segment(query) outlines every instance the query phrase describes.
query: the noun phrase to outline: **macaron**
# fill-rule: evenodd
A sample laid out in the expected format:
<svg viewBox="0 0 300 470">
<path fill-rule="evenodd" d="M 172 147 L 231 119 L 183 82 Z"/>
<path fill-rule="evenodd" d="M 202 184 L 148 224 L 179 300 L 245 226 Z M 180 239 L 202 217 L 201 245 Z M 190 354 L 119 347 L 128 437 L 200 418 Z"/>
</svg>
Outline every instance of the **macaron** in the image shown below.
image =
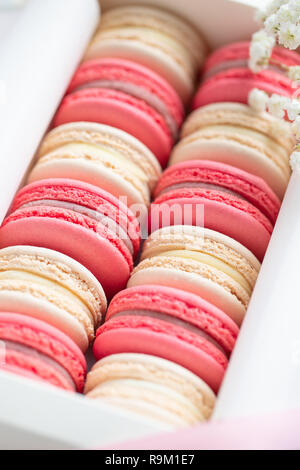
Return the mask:
<svg viewBox="0 0 300 470">
<path fill-rule="evenodd" d="M 166 80 L 178 93 L 185 105 L 191 97 L 199 68 L 204 62 L 207 51 L 207 47 L 201 35 L 192 24 L 168 11 L 155 7 L 135 5 L 114 8 L 104 12 L 102 16 L 99 28 L 91 42 L 85 56 L 85 60 L 107 57 L 125 58 L 148 67 Z"/>
<path fill-rule="evenodd" d="M 86 373 L 86 361 L 81 351 L 73 341 L 69 337 L 53 327 L 42 321 L 22 315 L 14 313 L 8 313 L 0 312 L 0 336 L 1 354 L 0 369 L 5 371 L 10 372 L 29 378 L 44 382 L 68 391 L 79 392 L 83 391 Z"/>
<path fill-rule="evenodd" d="M 229 357 L 233 349 L 239 330 L 236 324 L 223 312 L 199 296 L 184 291 L 180 289 L 168 287 L 161 283 L 139 285 L 120 292 L 112 301 L 107 312 L 106 322 L 98 330 L 93 349 L 96 360 L 112 354 L 131 352 L 149 354 L 169 360 L 186 368 L 198 376 L 216 392 L 221 384 L 228 362 Z"/>
<path fill-rule="evenodd" d="M 76 261 L 58 252 L 44 248 L 29 246 L 13 246 L 0 250 L 0 311 L 22 314 L 45 322 L 61 331 L 68 336 L 85 352 L 89 344 L 93 340 L 95 328 L 99 325 L 106 311 L 106 299 L 101 285 L 90 272 Z"/>
<path fill-rule="evenodd" d="M 4 221 L 0 230 L 0 248 L 16 245 L 38 246 L 58 251 L 76 260 L 88 269 L 100 281 L 106 294 L 110 298 L 121 289 L 125 287 L 133 266 L 133 258 L 138 254 L 140 245 L 140 230 L 137 220 L 128 208 L 110 194 L 94 186 L 74 180 L 60 179 L 50 179 L 39 181 L 23 188 L 17 195 L 12 205 L 10 213 Z"/>
<path fill-rule="evenodd" d="M 115 58 L 105 58 L 83 63 L 76 72 L 65 97 L 54 119 L 54 126 L 77 121 L 84 121 L 95 122 L 109 125 L 127 132 L 145 144 L 156 156 L 162 166 L 166 166 L 171 150 L 178 137 L 178 133 L 184 119 L 184 111 L 180 98 L 170 85 L 158 75 L 147 68 L 131 61 Z"/>
<path fill-rule="evenodd" d="M 227 164 L 206 160 L 191 160 L 171 166 L 165 171 L 156 188 L 154 195 L 155 198 L 170 191 L 186 188 L 207 189 L 221 191 L 235 196 L 250 203 L 263 213 L 270 221 L 274 225 L 276 221 L 281 204 L 279 199 L 263 179 L 254 175 Z"/>
<path fill-rule="evenodd" d="M 136 139 L 123 131 L 109 126 L 86 122 L 78 122 L 59 126 L 48 133 L 42 142 L 37 155 L 37 162 L 27 179 L 29 183 L 42 179 L 55 178 L 70 178 L 88 183 L 103 189 L 118 198 L 122 197 L 128 206 L 138 205 L 144 206 L 143 210 L 146 211 L 151 199 L 151 194 L 161 174 L 161 168 L 157 160 L 148 148 Z"/>
<path fill-rule="evenodd" d="M 250 56 L 250 41 L 243 41 L 229 44 L 222 47 L 213 52 L 207 59 L 204 65 L 203 72 L 204 79 L 207 79 L 217 74 L 231 69 L 248 68 L 248 64 Z M 280 46 L 274 46 L 268 69 L 283 75 L 287 75 L 285 67 L 300 65 L 300 57 L 298 53 L 294 51 L 292 51 Z"/>
<path fill-rule="evenodd" d="M 226 314 L 239 326 L 243 321 L 260 268 L 260 264 L 254 255 L 242 245 L 221 233 L 199 227 L 185 226 L 165 227 L 153 233 L 144 244 L 140 262 L 134 270 L 128 283 L 128 287 L 133 287 L 149 285 L 162 286 L 177 288 L 195 295 L 215 306 Z"/>
<path fill-rule="evenodd" d="M 150 233 L 162 227 L 183 225 L 203 227 L 219 232 L 235 240 L 244 246 L 249 250 L 262 262 L 273 231 L 273 226 L 269 219 L 253 205 L 242 199 L 226 192 L 213 189 L 183 188 L 167 192 L 155 200 L 151 207 L 149 215 L 149 229 Z"/>
<path fill-rule="evenodd" d="M 295 91 L 292 80 L 288 78 L 284 68 L 286 66 L 295 66 L 300 65 L 300 61 L 299 54 L 293 51 L 289 51 L 280 47 L 275 47 L 274 49 L 269 68 L 258 73 L 254 73 L 248 68 L 249 52 L 250 42 L 239 42 L 222 47 L 211 55 L 208 59 L 204 67 L 203 75 L 204 79 L 194 99 L 193 104 L 193 109 L 212 103 L 224 101 L 247 103 L 250 91 L 254 88 L 260 89 L 270 94 L 274 93 L 282 96 L 291 97 Z"/>
<path fill-rule="evenodd" d="M 289 123 L 280 120 L 266 113 L 258 114 L 248 106 L 238 103 L 216 103 L 198 109 L 191 114 L 185 123 L 182 132 L 182 139 L 175 148 L 171 157 L 170 166 L 188 160 L 211 160 L 231 165 L 260 177 L 266 182 L 279 198 L 283 198 L 291 173 L 289 162 L 289 157 L 293 150 L 295 142 Z"/>
<path fill-rule="evenodd" d="M 149 355 L 125 353 L 112 355 L 101 360 L 94 365 L 87 378 L 85 389 L 86 397 L 102 404 L 108 404 L 132 414 L 138 415 L 147 421 L 159 423 L 163 427 L 174 429 L 195 425 L 206 420 L 211 416 L 216 400 L 215 394 L 200 378 L 184 368 L 167 360 Z"/>
</svg>

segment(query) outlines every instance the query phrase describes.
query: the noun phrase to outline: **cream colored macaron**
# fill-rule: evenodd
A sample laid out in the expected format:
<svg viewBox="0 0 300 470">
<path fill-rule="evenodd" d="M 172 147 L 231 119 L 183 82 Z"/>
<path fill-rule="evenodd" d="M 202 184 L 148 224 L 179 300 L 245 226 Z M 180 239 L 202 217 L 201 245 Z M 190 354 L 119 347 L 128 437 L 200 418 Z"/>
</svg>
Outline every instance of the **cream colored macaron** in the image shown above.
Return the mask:
<svg viewBox="0 0 300 470">
<path fill-rule="evenodd" d="M 27 246 L 14 246 L 0 250 L 0 311 L 19 313 L 40 319 L 61 330 L 75 341 L 83 352 L 87 350 L 89 343 L 93 340 L 95 330 L 105 313 L 107 304 L 105 295 L 101 285 L 93 275 L 83 266 L 74 260 L 60 253 L 49 249 Z"/>
<path fill-rule="evenodd" d="M 156 158 L 148 148 L 132 136 L 118 129 L 102 124 L 82 122 L 76 122 L 57 127 L 47 134 L 38 152 L 38 161 L 28 177 L 28 183 L 48 178 L 68 178 L 83 181 L 94 185 L 109 192 L 118 198 L 122 197 L 126 198 L 127 205 L 141 204 L 147 207 L 150 203 L 151 194 L 161 174 L 161 168 Z"/>
<path fill-rule="evenodd" d="M 98 403 L 106 403 L 123 409 L 131 413 L 140 414 L 145 420 L 156 421 L 171 428 L 177 428 L 194 425 L 209 418 L 212 412 L 215 402 L 215 396 L 211 389 L 198 377 L 184 368 L 167 360 L 148 355 L 123 353 L 109 356 L 96 363 L 88 375 L 85 389 L 86 397 L 100 401 Z"/>
<path fill-rule="evenodd" d="M 175 88 L 185 104 L 190 98 L 194 89 L 195 81 L 198 70 L 205 60 L 207 48 L 203 39 L 195 27 L 182 18 L 177 17 L 173 13 L 154 7 L 135 5 L 114 8 L 105 12 L 102 16 L 99 28 L 92 40 L 85 56 L 85 60 L 107 57 L 125 58 L 144 65 L 153 70 L 168 81 Z"/>
<path fill-rule="evenodd" d="M 293 149 L 295 142 L 289 123 L 280 120 L 266 113 L 258 114 L 247 105 L 227 102 L 211 104 L 198 109 L 192 113 L 185 123 L 181 135 L 182 139 L 174 149 L 171 156 L 170 165 L 189 160 L 212 160 L 228 164 L 249 172 L 264 179 L 281 200 L 282 199 L 288 183 L 291 172 L 289 164 L 289 157 Z"/>
<path fill-rule="evenodd" d="M 183 290 L 197 294 L 222 310 L 232 318 L 239 326 L 242 322 L 257 278 L 260 267 L 260 263 L 252 253 L 238 242 L 220 233 L 207 229 L 189 226 L 166 227 L 155 232 L 149 237 L 144 246 L 140 263 L 135 269 L 128 283 L 128 287 L 147 284 L 162 285 L 179 288 Z"/>
</svg>

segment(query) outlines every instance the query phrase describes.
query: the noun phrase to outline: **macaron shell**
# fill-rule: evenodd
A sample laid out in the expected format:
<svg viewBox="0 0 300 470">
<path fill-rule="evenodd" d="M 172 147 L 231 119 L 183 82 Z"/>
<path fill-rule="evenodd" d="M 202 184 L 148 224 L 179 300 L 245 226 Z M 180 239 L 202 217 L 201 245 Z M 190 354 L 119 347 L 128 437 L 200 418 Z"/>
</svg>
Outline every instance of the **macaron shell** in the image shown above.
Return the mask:
<svg viewBox="0 0 300 470">
<path fill-rule="evenodd" d="M 135 216 L 121 200 L 114 197 L 111 193 L 88 184 L 81 181 L 60 178 L 58 179 L 52 179 L 42 180 L 25 186 L 16 196 L 10 209 L 10 214 L 30 203 L 36 202 L 38 206 L 40 200 L 49 200 L 67 202 L 80 205 L 106 215 L 118 224 L 128 235 L 133 246 L 134 256 L 138 254 L 140 247 L 141 236 L 139 224 Z"/>
<path fill-rule="evenodd" d="M 116 406 L 120 406 L 128 411 L 143 415 L 144 419 L 154 420 L 164 425 L 168 425 L 173 429 L 181 428 L 187 426 L 192 426 L 204 421 L 205 418 L 199 409 L 186 397 L 183 394 L 172 389 L 167 385 L 159 384 L 137 379 L 120 379 L 111 381 L 107 383 L 103 383 L 87 394 L 87 397 L 93 399 Z"/>
<path fill-rule="evenodd" d="M 275 193 L 280 200 L 282 201 L 289 179 L 273 161 L 262 153 L 254 148 L 249 147 L 238 142 L 230 141 L 220 134 L 220 137 L 210 140 L 200 139 L 184 144 L 183 140 L 173 151 L 170 162 L 170 166 L 190 160 L 208 160 L 226 164 L 233 166 L 250 173 L 265 180 L 265 181 Z"/>
<path fill-rule="evenodd" d="M 271 94 L 276 94 L 287 97 L 291 97 L 294 91 L 291 80 L 278 73 L 269 70 L 260 72 L 256 74 L 247 69 L 237 69 L 239 68 L 220 73 L 210 78 L 202 84 L 194 99 L 192 108 L 195 109 L 212 103 L 221 102 L 231 102 L 248 103 L 249 94 L 253 88 L 257 88 Z"/>
<path fill-rule="evenodd" d="M 41 378 L 35 373 L 31 370 L 30 369 L 30 365 L 26 369 L 15 364 L 14 365 L 5 363 L 0 363 L 0 371 L 4 371 L 4 372 L 12 374 L 17 375 L 24 378 L 37 381 L 40 382 L 44 382 L 42 378 Z"/>
<path fill-rule="evenodd" d="M 151 326 L 140 328 L 131 327 L 129 324 L 118 327 L 118 323 L 111 328 L 107 328 L 96 338 L 93 349 L 96 359 L 100 359 L 109 355 L 114 354 L 129 352 L 148 354 L 160 357 L 174 362 L 186 368 L 201 378 L 216 392 L 219 388 L 223 378 L 227 364 L 225 357 L 220 353 L 224 361 L 219 364 L 213 357 L 192 345 L 187 342 L 170 335 L 167 324 L 164 332 L 159 330 L 157 326 L 157 322 L 153 322 Z"/>
<path fill-rule="evenodd" d="M 29 184 L 49 178 L 54 179 L 62 178 L 63 179 L 68 178 L 95 186 L 100 189 L 110 193 L 116 198 L 125 198 L 129 207 L 137 204 L 145 206 L 144 210 L 146 213 L 150 198 L 150 193 L 145 198 L 131 183 L 109 168 L 90 160 L 82 158 L 75 160 L 66 159 L 63 155 L 64 151 L 62 148 L 62 153 L 60 157 L 59 150 L 55 151 L 56 155 L 52 159 L 45 162 L 39 161 L 29 175 L 28 180 Z"/>
<path fill-rule="evenodd" d="M 184 190 L 177 190 L 168 192 L 157 199 L 150 209 L 150 216 L 149 226 L 153 231 L 165 226 L 178 225 L 173 212 L 170 208 L 175 207 L 180 210 L 180 214 L 184 217 L 185 224 L 190 225 L 198 225 L 204 223 L 204 227 L 225 234 L 248 248 L 261 262 L 263 258 L 268 245 L 273 228 L 269 220 L 252 205 L 226 193 L 209 190 L 186 189 Z M 204 221 L 199 219 L 199 208 L 204 208 Z M 187 206 L 189 209 L 188 213 L 186 210 Z"/>
<path fill-rule="evenodd" d="M 203 227 L 188 225 L 178 225 L 173 227 L 167 226 L 152 233 L 148 238 L 144 244 L 141 256 L 141 260 L 158 256 L 165 252 L 169 252 L 175 250 L 187 250 L 205 253 L 212 255 L 238 270 L 248 282 L 252 289 L 256 282 L 261 266 L 257 259 L 247 248 L 231 238 L 221 233 Z"/>
<path fill-rule="evenodd" d="M 144 268 L 144 264 L 139 266 L 140 269 L 133 273 L 128 283 L 129 288 L 137 287 L 147 285 L 165 286 L 171 288 L 181 289 L 186 292 L 196 295 L 220 309 L 226 314 L 240 327 L 246 312 L 245 306 L 233 295 L 232 295 L 220 285 L 210 280 L 192 272 L 188 272 L 173 268 L 163 267 L 164 258 L 160 259 L 162 266 L 150 266 Z"/>
<path fill-rule="evenodd" d="M 54 119 L 54 127 L 71 122 L 88 121 L 109 125 L 117 128 L 129 133 L 145 144 L 155 155 L 162 166 L 166 166 L 173 144 L 170 132 L 162 117 L 152 108 L 144 102 L 124 93 L 112 90 L 104 89 L 86 89 L 68 95 L 63 101 Z"/>
<path fill-rule="evenodd" d="M 211 54 L 206 61 L 204 68 L 204 75 L 213 70 L 217 67 L 224 64 L 229 63 L 229 64 L 239 60 L 245 60 L 247 65 L 250 55 L 249 51 L 251 42 L 247 41 L 243 41 L 223 46 Z M 291 51 L 285 48 L 278 46 L 274 46 L 272 53 L 272 60 L 282 65 L 290 66 L 295 65 L 300 65 L 300 60 L 299 55 L 295 51 Z M 282 69 L 282 73 L 284 73 L 284 69 Z M 270 66 L 272 69 L 272 62 Z M 277 66 L 279 69 L 280 65 Z"/>
<path fill-rule="evenodd" d="M 86 362 L 84 357 L 80 350 L 70 338 L 56 329 L 45 323 L 35 319 L 12 313 L 0 313 L 0 340 L 7 340 L 23 344 L 36 350 L 58 362 L 60 366 L 65 368 L 72 378 L 78 391 L 82 392 L 84 385 L 86 370 Z M 71 388 L 63 376 L 62 381 L 63 388 Z M 58 381 L 61 375 L 53 370 L 52 373 L 54 375 L 53 379 Z M 47 369 L 47 364 L 41 370 Z M 18 363 L 20 365 L 21 356 Z M 16 363 L 16 361 L 11 361 L 11 363 Z M 22 360 L 26 360 L 23 356 Z"/>
<path fill-rule="evenodd" d="M 96 399 L 99 391 L 105 385 L 112 386 L 117 383 L 121 385 L 129 382 L 139 383 L 142 388 L 144 384 L 152 384 L 167 389 L 171 392 L 180 395 L 185 401 L 188 400 L 189 404 L 188 409 L 193 411 L 198 410 L 196 415 L 201 418 L 208 419 L 211 415 L 216 399 L 215 395 L 211 389 L 204 381 L 188 370 L 170 361 L 154 356 L 143 354 L 122 353 L 108 356 L 97 362 L 92 368 L 87 377 L 85 392 L 89 397 L 91 393 Z"/>
<path fill-rule="evenodd" d="M 239 330 L 235 323 L 224 313 L 212 304 L 197 296 L 180 289 L 176 289 L 164 286 L 152 285 L 145 284 L 139 287 L 128 288 L 116 295 L 111 303 L 106 316 L 106 322 L 117 314 L 126 311 L 149 310 L 149 316 L 151 316 L 151 311 L 159 312 L 170 316 L 170 321 L 172 317 L 177 318 L 194 325 L 209 335 L 223 347 L 228 353 L 232 352 Z"/>
<path fill-rule="evenodd" d="M 160 180 L 153 197 L 158 197 L 161 193 L 174 185 L 188 183 L 203 183 L 221 186 L 235 192 L 247 200 L 256 207 L 269 218 L 272 223 L 275 224 L 280 207 L 280 200 L 265 182 L 263 179 L 254 175 L 229 165 L 214 161 L 204 160 L 191 160 L 173 166 L 166 170 L 163 176 Z"/>
<path fill-rule="evenodd" d="M 161 167 L 153 153 L 143 144 L 131 135 L 119 129 L 107 125 L 89 122 L 75 122 L 66 124 L 53 129 L 45 136 L 38 151 L 38 158 L 44 157 L 56 150 L 62 147 L 76 142 L 86 144 L 91 144 L 117 154 L 126 159 L 127 163 L 132 162 L 142 170 L 146 177 L 149 190 L 153 190 L 161 174 Z"/>
<path fill-rule="evenodd" d="M 16 290 L 0 290 L 0 311 L 15 313 L 18 313 L 28 317 L 43 321 L 67 335 L 74 341 L 83 352 L 85 352 L 89 345 L 89 340 L 86 332 L 83 326 L 79 321 L 64 310 L 42 298 L 36 298 L 34 294 L 29 294 L 24 292 L 20 292 L 16 286 Z"/>
<path fill-rule="evenodd" d="M 179 129 L 184 119 L 184 110 L 178 95 L 172 87 L 161 77 L 148 68 L 131 61 L 114 58 L 105 58 L 100 60 L 89 61 L 82 63 L 76 72 L 69 86 L 67 93 L 71 93 L 87 85 L 91 87 L 93 83 L 103 80 L 128 84 L 133 88 L 136 87 L 140 90 L 145 90 L 146 95 L 153 99 L 154 95 L 165 108 L 175 122 Z"/>
<path fill-rule="evenodd" d="M 193 82 L 183 68 L 177 62 L 162 51 L 152 47 L 138 41 L 144 38 L 142 36 L 134 40 L 130 40 L 114 38 L 106 39 L 99 37 L 99 40 L 95 39 L 87 51 L 84 60 L 91 60 L 108 57 L 127 59 L 149 68 L 162 77 L 174 88 L 180 97 L 184 105 L 187 104 L 193 92 L 194 88 Z"/>
<path fill-rule="evenodd" d="M 85 266 L 100 282 L 108 298 L 125 287 L 132 268 L 132 259 L 128 250 L 121 240 L 114 238 L 113 242 L 100 233 L 95 232 L 67 218 L 70 211 L 59 210 L 49 207 L 40 207 L 33 210 L 27 209 L 19 210 L 6 219 L 0 231 L 0 247 L 4 248 L 9 246 L 18 245 L 38 246 L 58 251 L 74 259 Z M 111 270 L 112 264 L 117 269 Z"/>
<path fill-rule="evenodd" d="M 65 390 L 74 392 L 73 388 L 67 380 L 62 374 L 58 373 L 56 369 L 48 364 L 46 364 L 41 360 L 37 358 L 28 356 L 15 351 L 7 350 L 6 353 L 6 360 L 11 372 L 15 372 L 19 375 L 27 376 L 26 372 L 28 371 L 30 375 L 30 378 L 34 378 L 35 376 L 42 380 L 55 386 L 61 388 Z M 25 374 L 18 372 L 25 369 Z M 0 369 L 2 368 L 0 365 Z"/>
</svg>

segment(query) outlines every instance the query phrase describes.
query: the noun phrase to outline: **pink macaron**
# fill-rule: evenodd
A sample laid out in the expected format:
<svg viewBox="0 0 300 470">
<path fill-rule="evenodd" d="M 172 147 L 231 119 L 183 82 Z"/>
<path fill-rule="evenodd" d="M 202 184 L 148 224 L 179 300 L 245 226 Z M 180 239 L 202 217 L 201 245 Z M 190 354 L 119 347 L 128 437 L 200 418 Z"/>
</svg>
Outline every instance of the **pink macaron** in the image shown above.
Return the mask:
<svg viewBox="0 0 300 470">
<path fill-rule="evenodd" d="M 139 252 L 140 244 L 140 231 L 138 221 L 128 208 L 112 195 L 94 186 L 74 180 L 60 179 L 48 179 L 39 181 L 24 187 L 17 195 L 14 201 L 9 215 L 4 221 L 0 231 L 0 248 L 16 245 L 26 245 L 43 247 L 58 251 L 74 259 L 90 270 L 101 283 L 108 298 L 112 297 L 116 292 L 125 287 L 133 266 L 133 260 Z"/>
<path fill-rule="evenodd" d="M 195 187 L 182 187 L 184 188 L 174 189 L 160 195 L 154 202 L 151 207 L 149 215 L 149 231 L 153 232 L 162 227 L 177 225 L 183 225 L 202 226 L 224 234 L 239 242 L 247 248 L 262 262 L 273 230 L 273 226 L 269 219 L 259 210 L 252 204 L 238 196 L 219 189 L 211 189 Z"/>
<path fill-rule="evenodd" d="M 60 107 L 54 119 L 54 126 L 77 121 L 95 122 L 112 126 L 124 130 L 144 143 L 156 156 L 162 166 L 166 165 L 171 149 L 177 139 L 184 116 L 184 110 L 180 98 L 172 87 L 161 77 L 146 67 L 124 59 L 112 58 L 105 58 L 82 63 L 70 84 L 67 94 Z"/>
<path fill-rule="evenodd" d="M 118 294 L 112 301 L 107 314 L 106 323 L 99 328 L 94 345 L 94 353 L 97 360 L 112 354 L 129 352 L 149 354 L 170 360 L 188 369 L 203 379 L 214 391 L 218 391 L 239 331 L 234 322 L 220 310 L 196 295 L 173 288 L 162 286 L 154 286 L 149 285 L 130 288 Z"/>
<path fill-rule="evenodd" d="M 250 42 L 241 42 L 228 45 L 221 48 L 211 55 L 207 61 L 204 70 L 203 81 L 194 99 L 193 105 L 193 109 L 212 103 L 229 101 L 234 102 L 247 103 L 249 92 L 254 88 L 260 89 L 270 94 L 277 94 L 288 97 L 292 96 L 295 90 L 292 82 L 285 73 L 284 67 L 289 66 L 300 65 L 300 61 L 299 54 L 293 51 L 288 51 L 280 47 L 275 48 L 271 59 L 270 66 L 268 69 L 255 74 L 248 68 L 249 52 Z"/>
<path fill-rule="evenodd" d="M 181 163 L 175 165 L 166 170 L 159 182 L 154 193 L 155 198 L 170 191 L 185 188 L 195 188 L 208 189 L 226 192 L 249 202 L 265 215 L 270 221 L 274 225 L 276 221 L 281 204 L 279 199 L 263 179 L 247 172 L 224 163 L 212 161 L 200 160 L 192 160 Z"/>
<path fill-rule="evenodd" d="M 203 72 L 204 80 L 220 72 L 234 68 L 248 68 L 250 41 L 243 41 L 223 46 L 210 55 L 206 61 Z M 276 45 L 273 49 L 270 63 L 268 68 L 278 73 L 285 74 L 284 68 L 281 66 L 289 66 L 300 65 L 300 57 L 298 53 Z"/>
<path fill-rule="evenodd" d="M 42 381 L 69 391 L 75 391 L 82 392 L 84 385 L 86 373 L 86 361 L 81 351 L 75 343 L 66 335 L 57 329 L 37 319 L 18 314 L 0 312 L 0 369 L 20 375 L 29 378 Z"/>
</svg>

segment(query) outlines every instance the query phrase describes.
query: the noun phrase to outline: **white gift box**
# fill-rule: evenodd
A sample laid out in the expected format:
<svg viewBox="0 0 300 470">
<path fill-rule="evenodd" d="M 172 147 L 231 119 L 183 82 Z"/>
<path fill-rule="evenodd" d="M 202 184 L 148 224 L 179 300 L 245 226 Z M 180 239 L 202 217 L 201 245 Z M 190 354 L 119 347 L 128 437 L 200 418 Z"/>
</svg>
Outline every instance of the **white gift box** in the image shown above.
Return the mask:
<svg viewBox="0 0 300 470">
<path fill-rule="evenodd" d="M 32 162 L 33 156 L 47 128 L 100 17 L 100 10 L 97 0 L 28 0 L 25 8 L 0 10 L 0 119 L 1 139 L 0 182 L 0 219 L 4 217 L 14 196 Z M 224 421 L 222 431 L 232 419 L 251 416 L 258 419 L 266 414 L 300 409 L 300 313 L 298 309 L 298 283 L 300 268 L 300 219 L 299 215 L 300 175 L 294 171 L 242 330 L 220 393 L 212 422 L 191 430 L 197 443 L 197 431 L 200 439 L 207 428 L 208 438 L 205 445 L 209 448 L 221 446 L 220 439 L 214 443 L 214 426 L 220 426 L 219 421 Z M 79 395 L 75 396 L 40 383 L 33 382 L 0 371 L 0 448 L 7 449 L 85 448 L 112 447 L 120 442 L 152 437 L 167 430 L 156 423 L 145 423 L 143 419 L 87 399 Z M 212 48 L 232 41 L 248 39 L 257 27 L 254 20 L 254 4 L 263 2 L 249 2 L 253 6 L 227 0 L 191 0 L 184 2 L 177 0 L 145 0 L 145 2 L 167 7 L 195 23 L 206 36 Z M 101 9 L 128 2 L 128 0 L 101 0 Z M 164 443 L 180 442 L 180 434 L 163 438 Z M 0 7 L 9 6 L 9 0 L 0 0 Z M 300 447 L 300 436 L 292 445 Z M 292 422 L 295 429 L 298 422 Z M 232 448 L 236 445 L 233 437 Z"/>
</svg>

